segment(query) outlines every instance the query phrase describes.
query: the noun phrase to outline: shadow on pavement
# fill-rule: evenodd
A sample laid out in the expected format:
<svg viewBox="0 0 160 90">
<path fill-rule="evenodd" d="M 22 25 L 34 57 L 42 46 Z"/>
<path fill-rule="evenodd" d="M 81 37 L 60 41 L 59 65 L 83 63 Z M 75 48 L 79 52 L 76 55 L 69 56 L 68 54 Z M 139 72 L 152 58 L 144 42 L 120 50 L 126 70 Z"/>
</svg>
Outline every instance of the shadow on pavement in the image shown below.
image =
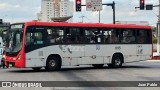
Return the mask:
<svg viewBox="0 0 160 90">
<path fill-rule="evenodd" d="M 34 73 L 49 72 L 58 72 L 69 71 L 73 71 L 77 70 L 75 71 L 80 70 L 78 71 L 87 70 L 116 70 L 131 69 L 143 69 L 148 68 L 152 68 L 154 67 L 144 66 L 123 66 L 120 68 L 110 68 L 107 66 L 105 66 L 101 68 L 88 67 L 84 66 L 86 67 L 81 67 L 75 66 L 77 67 L 69 67 L 65 68 L 61 67 L 63 68 L 59 71 L 47 71 L 44 69 L 42 69 L 38 71 L 36 71 L 32 69 L 27 68 L 25 69 L 18 69 L 18 68 L 15 70 L 16 69 L 8 70 L 8 72 L 19 73 Z"/>
</svg>

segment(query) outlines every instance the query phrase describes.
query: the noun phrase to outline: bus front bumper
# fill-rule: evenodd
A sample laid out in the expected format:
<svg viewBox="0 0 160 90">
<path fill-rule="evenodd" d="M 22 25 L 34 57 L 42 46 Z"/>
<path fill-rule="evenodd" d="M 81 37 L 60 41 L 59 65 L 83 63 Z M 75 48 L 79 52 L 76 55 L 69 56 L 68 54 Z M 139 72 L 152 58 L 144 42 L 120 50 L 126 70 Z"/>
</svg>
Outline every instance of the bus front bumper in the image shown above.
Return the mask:
<svg viewBox="0 0 160 90">
<path fill-rule="evenodd" d="M 15 67 L 20 68 L 24 68 L 24 67 L 20 61 L 5 61 L 5 65 L 8 67 Z"/>
</svg>

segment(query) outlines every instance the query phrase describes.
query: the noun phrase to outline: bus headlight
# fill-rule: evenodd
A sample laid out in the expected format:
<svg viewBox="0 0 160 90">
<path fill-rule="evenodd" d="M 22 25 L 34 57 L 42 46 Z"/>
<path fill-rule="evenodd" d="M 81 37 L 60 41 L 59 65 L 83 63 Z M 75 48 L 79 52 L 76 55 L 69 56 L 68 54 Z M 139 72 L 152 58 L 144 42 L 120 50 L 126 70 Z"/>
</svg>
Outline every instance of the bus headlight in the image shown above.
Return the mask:
<svg viewBox="0 0 160 90">
<path fill-rule="evenodd" d="M 20 60 L 22 56 L 21 54 L 20 54 L 17 59 L 18 60 Z"/>
<path fill-rule="evenodd" d="M 4 58 L 7 56 L 3 55 L 3 59 Z"/>
</svg>

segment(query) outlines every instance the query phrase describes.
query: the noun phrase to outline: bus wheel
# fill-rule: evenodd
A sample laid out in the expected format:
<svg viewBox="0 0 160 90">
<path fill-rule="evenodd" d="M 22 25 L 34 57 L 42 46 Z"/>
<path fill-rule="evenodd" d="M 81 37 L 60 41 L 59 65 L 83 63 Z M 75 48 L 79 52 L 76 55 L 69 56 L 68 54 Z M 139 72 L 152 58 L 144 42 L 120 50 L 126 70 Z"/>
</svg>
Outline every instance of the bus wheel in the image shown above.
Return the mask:
<svg viewBox="0 0 160 90">
<path fill-rule="evenodd" d="M 47 60 L 45 69 L 48 71 L 51 71 L 60 70 L 61 66 L 60 62 L 57 57 L 50 57 L 52 58 L 48 58 L 48 60 Z"/>
<path fill-rule="evenodd" d="M 41 67 L 37 67 L 35 68 L 31 68 L 36 71 L 42 70 L 41 69 Z"/>
<path fill-rule="evenodd" d="M 116 55 L 113 55 L 112 59 L 112 63 L 107 66 L 115 68 L 120 68 L 122 65 L 123 61 L 123 57 L 119 54 L 114 54 Z"/>
<path fill-rule="evenodd" d="M 93 64 L 92 66 L 96 68 L 100 68 L 103 67 L 104 64 Z"/>
</svg>

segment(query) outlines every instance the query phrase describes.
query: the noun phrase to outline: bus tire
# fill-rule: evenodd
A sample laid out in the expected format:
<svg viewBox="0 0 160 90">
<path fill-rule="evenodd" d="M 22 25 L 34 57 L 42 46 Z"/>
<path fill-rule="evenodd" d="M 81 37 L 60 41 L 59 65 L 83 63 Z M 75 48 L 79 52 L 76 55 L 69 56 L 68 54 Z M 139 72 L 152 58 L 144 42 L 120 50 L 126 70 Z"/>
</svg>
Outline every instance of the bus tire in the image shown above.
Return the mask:
<svg viewBox="0 0 160 90">
<path fill-rule="evenodd" d="M 98 68 L 102 68 L 104 64 L 92 64 L 93 67 Z"/>
<path fill-rule="evenodd" d="M 31 68 L 34 70 L 37 71 L 41 70 L 41 67 L 40 67 Z"/>
<path fill-rule="evenodd" d="M 62 69 L 61 68 L 61 64 L 60 60 L 56 57 L 49 57 L 47 60 L 45 69 L 48 71 L 54 71 Z"/>
<path fill-rule="evenodd" d="M 123 62 L 123 58 L 122 55 L 118 54 L 114 54 L 116 55 L 113 55 L 112 59 L 112 63 L 108 65 L 109 67 L 116 68 L 120 68 L 121 67 Z"/>
</svg>

